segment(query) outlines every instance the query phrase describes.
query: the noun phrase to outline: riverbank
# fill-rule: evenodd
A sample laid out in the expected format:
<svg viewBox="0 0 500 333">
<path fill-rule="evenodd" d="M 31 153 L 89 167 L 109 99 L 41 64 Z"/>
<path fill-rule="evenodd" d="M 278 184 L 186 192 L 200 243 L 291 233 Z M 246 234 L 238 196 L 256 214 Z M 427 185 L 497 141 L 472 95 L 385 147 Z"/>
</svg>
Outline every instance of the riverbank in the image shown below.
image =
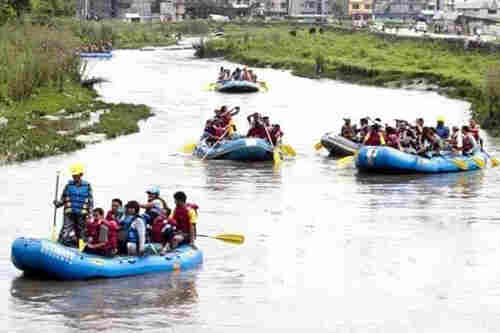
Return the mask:
<svg viewBox="0 0 500 333">
<path fill-rule="evenodd" d="M 69 25 L 50 26 L 40 25 L 24 22 L 17 22 L 0 26 L 0 164 L 23 161 L 78 150 L 87 144 L 139 131 L 138 122 L 151 116 L 151 111 L 146 105 L 118 104 L 110 104 L 100 101 L 90 82 L 81 81 L 86 69 L 76 51 L 83 41 L 70 30 Z"/>
<path fill-rule="evenodd" d="M 93 90 L 85 88 L 77 84 L 67 85 L 63 94 L 52 88 L 41 89 L 38 95 L 0 110 L 0 164 L 25 161 L 78 150 L 89 144 L 123 135 L 139 132 L 138 122 L 153 115 L 149 107 L 144 105 L 122 104 L 111 104 L 97 100 L 97 94 Z"/>
<path fill-rule="evenodd" d="M 396 88 L 418 89 L 437 92 L 453 98 L 465 100 L 471 103 L 474 117 L 478 119 L 484 128 L 489 130 L 494 135 L 500 135 L 500 106 L 497 102 L 500 96 L 500 76 L 496 68 L 500 67 L 497 54 L 485 54 L 478 51 L 467 51 L 439 41 L 423 39 L 398 39 L 393 36 L 382 36 L 364 32 L 357 32 L 329 29 L 313 33 L 290 26 L 266 27 L 247 27 L 226 25 L 224 38 L 213 39 L 206 42 L 200 55 L 204 57 L 214 57 L 223 56 L 227 59 L 257 67 L 268 67 L 292 70 L 296 75 L 314 78 L 327 78 L 359 84 Z"/>
</svg>

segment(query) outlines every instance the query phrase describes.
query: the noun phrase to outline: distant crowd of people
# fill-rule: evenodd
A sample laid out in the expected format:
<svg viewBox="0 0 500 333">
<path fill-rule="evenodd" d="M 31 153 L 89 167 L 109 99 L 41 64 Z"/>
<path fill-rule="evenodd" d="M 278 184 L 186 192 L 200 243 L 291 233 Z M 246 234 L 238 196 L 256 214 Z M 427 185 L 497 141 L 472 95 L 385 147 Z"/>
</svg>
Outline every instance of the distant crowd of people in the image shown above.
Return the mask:
<svg viewBox="0 0 500 333">
<path fill-rule="evenodd" d="M 437 119 L 437 123 L 435 127 L 425 126 L 423 118 L 417 118 L 415 124 L 411 124 L 404 120 L 396 119 L 393 126 L 387 124 L 383 125 L 379 117 L 372 121 L 369 117 L 360 119 L 359 128 L 355 125 L 352 125 L 350 119 L 344 119 L 345 123 L 342 127 L 340 135 L 346 139 L 366 145 L 374 146 L 385 145 L 408 153 L 415 154 L 429 158 L 441 155 L 447 151 L 457 154 L 471 155 L 483 148 L 483 141 L 480 136 L 479 131 L 479 126 L 472 118 L 469 122 L 469 125 L 464 125 L 460 128 L 453 125 L 451 133 L 449 127 L 445 126 L 445 120 L 442 116 Z"/>
<path fill-rule="evenodd" d="M 257 75 L 252 71 L 254 70 L 248 69 L 246 65 L 242 70 L 238 67 L 231 73 L 231 69 L 226 69 L 223 67 L 221 67 L 218 76 L 218 81 L 236 80 L 237 81 L 248 81 L 256 83 L 257 81 Z"/>
</svg>

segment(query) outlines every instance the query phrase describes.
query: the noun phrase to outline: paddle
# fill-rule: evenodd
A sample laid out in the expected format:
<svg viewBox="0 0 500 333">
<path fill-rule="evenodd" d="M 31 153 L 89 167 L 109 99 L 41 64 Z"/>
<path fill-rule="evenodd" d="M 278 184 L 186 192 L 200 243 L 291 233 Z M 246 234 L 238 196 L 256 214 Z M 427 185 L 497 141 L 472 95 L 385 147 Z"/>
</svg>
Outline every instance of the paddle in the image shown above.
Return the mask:
<svg viewBox="0 0 500 333">
<path fill-rule="evenodd" d="M 215 83 L 212 83 L 208 84 L 202 88 L 202 91 L 209 91 L 214 90 L 217 84 Z"/>
<path fill-rule="evenodd" d="M 280 147 L 281 151 L 290 156 L 295 157 L 297 154 L 295 150 L 291 145 L 285 144 L 280 144 Z"/>
<path fill-rule="evenodd" d="M 483 159 L 478 156 L 472 156 L 471 159 L 477 164 L 479 168 L 483 169 L 485 165 L 485 161 Z"/>
<path fill-rule="evenodd" d="M 203 237 L 221 240 L 224 241 L 238 244 L 242 244 L 243 243 L 245 238 L 244 235 L 240 234 L 222 234 L 215 236 L 203 235 L 197 234 L 197 237 Z"/>
<path fill-rule="evenodd" d="M 454 162 L 456 166 L 460 168 L 462 170 L 468 170 L 468 168 L 467 163 L 463 160 L 456 158 L 451 161 Z"/>
<path fill-rule="evenodd" d="M 193 141 L 190 142 L 184 145 L 181 149 L 182 152 L 188 154 L 192 154 L 196 148 L 198 143 Z"/>
<path fill-rule="evenodd" d="M 258 82 L 258 83 L 261 88 L 266 92 L 270 89 L 269 88 L 266 83 L 267 82 L 261 81 Z"/>
<path fill-rule="evenodd" d="M 279 153 L 279 148 L 272 143 L 271 137 L 265 125 L 263 125 L 270 144 L 272 145 L 273 149 L 273 157 L 274 165 L 275 167 L 279 167 L 281 163 L 281 157 Z"/>
<path fill-rule="evenodd" d="M 55 242 L 57 241 L 56 228 L 56 222 L 57 210 L 57 206 L 55 206 L 54 209 L 54 215 L 52 231 L 52 241 Z M 59 181 L 60 175 L 60 171 L 57 171 L 56 174 L 56 184 L 55 197 L 55 201 L 57 201 L 58 197 Z"/>
<path fill-rule="evenodd" d="M 490 154 L 483 150 L 483 151 L 488 157 L 491 161 L 492 165 L 492 167 L 496 167 L 496 166 L 500 165 L 500 161 L 495 157 L 492 157 Z"/>
<path fill-rule="evenodd" d="M 201 160 L 203 161 L 212 150 L 213 152 L 213 150 L 218 143 L 223 139 L 228 132 L 229 131 L 229 127 L 228 127 L 223 134 L 217 141 L 205 154 L 202 158 Z"/>
<path fill-rule="evenodd" d="M 323 144 L 322 146 L 321 142 L 319 142 L 314 145 L 314 149 L 317 151 L 321 150 L 323 148 Z"/>
<path fill-rule="evenodd" d="M 358 154 L 358 152 L 354 153 L 356 154 L 350 156 L 344 157 L 338 160 L 337 161 L 337 165 L 342 168 L 346 167 L 348 165 L 353 163 Z"/>
</svg>

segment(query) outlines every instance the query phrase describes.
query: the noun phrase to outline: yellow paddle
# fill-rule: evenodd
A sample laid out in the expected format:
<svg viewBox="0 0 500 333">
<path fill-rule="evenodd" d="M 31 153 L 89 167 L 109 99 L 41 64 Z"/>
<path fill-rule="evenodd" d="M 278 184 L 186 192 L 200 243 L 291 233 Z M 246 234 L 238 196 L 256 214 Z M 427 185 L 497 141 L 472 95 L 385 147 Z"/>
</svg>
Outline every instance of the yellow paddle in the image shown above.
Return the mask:
<svg viewBox="0 0 500 333">
<path fill-rule="evenodd" d="M 215 89 L 216 85 L 216 83 L 211 83 L 207 85 L 202 88 L 202 91 L 211 91 Z"/>
<path fill-rule="evenodd" d="M 188 154 L 193 153 L 196 148 L 198 143 L 194 141 L 192 141 L 186 144 L 181 148 L 181 152 Z"/>
<path fill-rule="evenodd" d="M 485 161 L 481 158 L 477 156 L 472 156 L 471 159 L 477 164 L 479 168 L 483 169 L 485 165 Z"/>
<path fill-rule="evenodd" d="M 337 159 L 337 164 L 340 168 L 344 168 L 353 163 L 358 154 L 358 152 L 354 153 L 356 154 L 350 156 L 344 157 L 338 160 Z"/>
<path fill-rule="evenodd" d="M 498 167 L 496 166 L 500 165 L 500 162 L 496 157 L 492 157 L 491 159 L 492 165 L 492 167 Z"/>
<path fill-rule="evenodd" d="M 269 88 L 266 83 L 266 82 L 263 81 L 259 81 L 258 83 L 262 89 L 266 92 L 270 89 Z"/>
<path fill-rule="evenodd" d="M 322 146 L 321 142 L 319 142 L 314 145 L 314 149 L 317 151 L 321 150 L 323 148 L 323 144 Z"/>
<path fill-rule="evenodd" d="M 297 154 L 295 150 L 291 145 L 285 144 L 281 144 L 280 147 L 281 151 L 286 154 L 290 156 L 295 157 Z"/>
<path fill-rule="evenodd" d="M 280 166 L 281 164 L 281 157 L 279 151 L 279 147 L 274 145 L 271 139 L 271 137 L 266 127 L 264 126 L 269 142 L 272 145 L 273 149 L 273 155 L 274 167 L 276 168 Z"/>
<path fill-rule="evenodd" d="M 78 248 L 79 246 L 79 250 L 81 253 L 84 249 L 86 245 L 84 241 L 82 240 L 84 239 L 79 239 Z"/>
<path fill-rule="evenodd" d="M 224 241 L 238 244 L 242 244 L 243 243 L 245 238 L 244 235 L 240 234 L 222 234 L 215 236 L 203 235 L 197 234 L 197 237 L 203 237 L 221 240 Z"/>
<path fill-rule="evenodd" d="M 456 166 L 463 170 L 468 170 L 468 168 L 467 163 L 463 160 L 456 158 L 451 160 L 456 164 Z"/>
<path fill-rule="evenodd" d="M 57 210 L 57 206 L 55 206 L 54 211 L 54 216 L 52 230 L 52 241 L 55 242 L 57 241 L 56 222 Z M 56 174 L 56 184 L 55 197 L 55 201 L 57 201 L 58 197 L 59 181 L 60 175 L 60 171 L 57 171 Z"/>
</svg>

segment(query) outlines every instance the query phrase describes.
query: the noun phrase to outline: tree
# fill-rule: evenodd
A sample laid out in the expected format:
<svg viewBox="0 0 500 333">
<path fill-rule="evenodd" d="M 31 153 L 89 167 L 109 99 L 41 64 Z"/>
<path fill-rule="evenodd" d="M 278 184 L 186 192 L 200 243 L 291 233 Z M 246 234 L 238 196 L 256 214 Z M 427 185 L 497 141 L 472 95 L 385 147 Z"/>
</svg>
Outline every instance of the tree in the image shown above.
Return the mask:
<svg viewBox="0 0 500 333">
<path fill-rule="evenodd" d="M 29 11 L 31 8 L 31 1 L 29 0 L 8 0 L 8 2 L 15 12 L 17 16 L 21 16 L 24 12 Z"/>
<path fill-rule="evenodd" d="M 16 13 L 12 6 L 8 3 L 0 0 L 0 25 L 2 25 L 10 19 L 14 17 L 15 17 Z"/>
</svg>

